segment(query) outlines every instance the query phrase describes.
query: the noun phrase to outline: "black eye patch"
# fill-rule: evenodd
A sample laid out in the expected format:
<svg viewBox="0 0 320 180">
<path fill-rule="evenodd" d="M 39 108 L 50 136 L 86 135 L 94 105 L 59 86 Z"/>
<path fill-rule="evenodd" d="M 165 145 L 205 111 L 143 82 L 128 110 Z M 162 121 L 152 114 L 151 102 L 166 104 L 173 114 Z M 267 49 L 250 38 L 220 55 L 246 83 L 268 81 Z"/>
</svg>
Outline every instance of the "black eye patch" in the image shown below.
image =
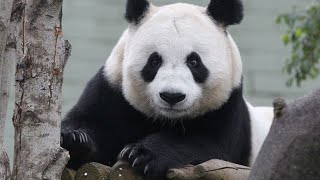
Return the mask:
<svg viewBox="0 0 320 180">
<path fill-rule="evenodd" d="M 162 58 L 156 51 L 149 56 L 147 64 L 144 67 L 141 72 L 142 78 L 145 80 L 143 81 L 149 82 L 153 81 L 158 71 L 162 64 Z"/>
<path fill-rule="evenodd" d="M 209 72 L 208 70 L 202 62 L 201 58 L 196 52 L 192 52 L 191 54 L 187 56 L 187 58 L 186 63 L 190 70 L 193 76 L 194 80 L 198 83 L 204 83 L 208 77 L 209 76 Z"/>
</svg>

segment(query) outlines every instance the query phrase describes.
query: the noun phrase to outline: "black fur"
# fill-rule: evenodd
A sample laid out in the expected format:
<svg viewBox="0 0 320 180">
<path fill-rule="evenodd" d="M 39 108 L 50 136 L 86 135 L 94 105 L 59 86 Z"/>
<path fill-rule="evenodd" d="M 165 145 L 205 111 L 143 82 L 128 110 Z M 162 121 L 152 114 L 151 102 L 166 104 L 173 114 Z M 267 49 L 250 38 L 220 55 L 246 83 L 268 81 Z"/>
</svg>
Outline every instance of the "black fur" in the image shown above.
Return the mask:
<svg viewBox="0 0 320 180">
<path fill-rule="evenodd" d="M 241 0 L 211 0 L 211 1 L 208 7 L 207 12 L 213 19 L 224 26 L 232 25 L 237 24 L 241 22 L 243 18 L 243 5 Z"/>
<path fill-rule="evenodd" d="M 149 82 L 153 81 L 158 71 L 162 64 L 162 57 L 156 52 L 155 52 L 150 55 L 146 65 L 144 67 L 141 72 L 142 78 L 145 80 L 143 81 Z"/>
<path fill-rule="evenodd" d="M 229 99 L 222 107 L 217 110 L 209 112 L 202 116 L 192 119 L 186 119 L 179 121 L 174 125 L 152 120 L 134 109 L 124 98 L 120 90 L 111 87 L 103 76 L 103 67 L 90 81 L 87 86 L 79 101 L 66 116 L 62 124 L 62 146 L 70 151 L 71 157 L 68 167 L 76 169 L 83 164 L 90 161 L 96 161 L 111 166 L 117 161 L 117 157 L 123 148 L 128 147 L 120 154 L 119 159 L 126 160 L 130 163 L 138 170 L 143 172 L 147 168 L 146 174 L 153 177 L 164 177 L 168 168 L 180 167 L 189 164 L 197 164 L 214 158 L 221 159 L 244 165 L 248 165 L 249 161 L 249 156 L 251 148 L 250 143 L 250 122 L 248 109 L 242 95 L 242 86 L 233 90 Z M 78 136 L 74 139 L 74 134 Z"/>
<path fill-rule="evenodd" d="M 197 53 L 193 52 L 187 57 L 187 65 L 192 73 L 193 76 L 195 81 L 198 83 L 204 83 L 208 77 L 209 76 L 209 72 L 207 68 L 206 68 L 202 62 L 201 58 L 200 57 Z M 196 61 L 196 64 L 194 65 L 190 62 L 195 61 Z"/>
<path fill-rule="evenodd" d="M 143 19 L 144 16 L 150 5 L 150 3 L 146 0 L 127 0 L 126 11 L 125 17 L 128 22 L 131 23 L 139 24 L 140 20 Z"/>
</svg>

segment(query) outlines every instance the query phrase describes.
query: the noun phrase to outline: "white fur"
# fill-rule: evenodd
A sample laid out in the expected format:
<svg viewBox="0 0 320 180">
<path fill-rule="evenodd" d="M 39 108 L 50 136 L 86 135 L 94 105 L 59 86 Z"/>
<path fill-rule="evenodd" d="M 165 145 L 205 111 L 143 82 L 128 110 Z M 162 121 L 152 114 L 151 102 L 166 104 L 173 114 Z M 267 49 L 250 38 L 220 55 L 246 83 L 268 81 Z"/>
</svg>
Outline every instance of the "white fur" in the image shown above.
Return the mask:
<svg viewBox="0 0 320 180">
<path fill-rule="evenodd" d="M 109 83 L 110 83 L 115 86 L 121 86 L 122 80 L 122 65 L 124 57 L 125 48 L 128 34 L 127 29 L 122 35 L 120 39 L 112 51 L 110 55 L 105 64 L 104 68 L 105 75 L 107 78 Z"/>
<path fill-rule="evenodd" d="M 182 116 L 196 116 L 213 109 L 219 108 L 228 98 L 232 89 L 240 84 L 241 80 L 242 68 L 241 58 L 235 44 L 230 35 L 226 35 L 226 31 L 221 27 L 219 27 L 205 14 L 206 8 L 188 4 L 179 3 L 160 7 L 151 6 L 144 20 L 138 27 L 132 25 L 126 31 L 111 54 L 105 65 L 106 75 L 113 84 L 122 84 L 123 92 L 127 100 L 137 109 L 150 116 L 154 116 L 161 115 L 167 118 L 178 118 Z M 209 78 L 204 84 L 198 84 L 194 81 L 191 73 L 185 63 L 187 56 L 192 52 L 197 52 L 200 56 L 204 64 L 209 71 Z M 154 52 L 158 52 L 163 58 L 163 64 L 159 70 L 155 79 L 150 83 L 143 82 L 140 72 L 147 62 L 149 55 Z M 182 102 L 177 104 L 173 111 L 167 111 L 167 106 L 159 96 L 162 91 L 182 92 L 187 95 L 186 99 Z"/>
<path fill-rule="evenodd" d="M 254 162 L 266 137 L 273 121 L 273 108 L 269 107 L 254 107 L 250 104 L 247 102 L 248 109 L 250 114 L 251 124 L 251 134 L 252 138 L 251 141 L 252 149 L 250 161 L 250 165 L 253 165 Z"/>
</svg>

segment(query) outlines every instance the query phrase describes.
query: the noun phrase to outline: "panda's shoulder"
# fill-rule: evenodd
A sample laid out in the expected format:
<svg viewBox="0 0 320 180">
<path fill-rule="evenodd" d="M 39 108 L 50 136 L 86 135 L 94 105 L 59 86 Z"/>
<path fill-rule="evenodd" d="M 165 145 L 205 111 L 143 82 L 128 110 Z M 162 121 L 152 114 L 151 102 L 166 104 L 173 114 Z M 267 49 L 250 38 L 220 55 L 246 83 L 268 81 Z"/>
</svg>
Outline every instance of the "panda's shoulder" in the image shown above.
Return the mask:
<svg viewBox="0 0 320 180">
<path fill-rule="evenodd" d="M 84 91 L 86 92 L 83 94 L 88 94 L 94 96 L 100 96 L 101 99 L 105 98 L 106 96 L 115 95 L 121 95 L 121 88 L 118 87 L 109 82 L 108 78 L 106 77 L 106 73 L 105 68 L 103 65 L 98 71 L 88 82 Z"/>
<path fill-rule="evenodd" d="M 250 116 L 251 134 L 251 144 L 252 148 L 251 157 L 251 164 L 253 163 L 256 158 L 265 139 L 268 134 L 273 121 L 273 116 L 274 118 L 273 112 L 273 108 L 271 107 L 255 107 L 251 105 L 251 104 L 247 102 L 247 105 Z"/>
<path fill-rule="evenodd" d="M 88 82 L 83 92 L 74 108 L 87 111 L 91 110 L 93 110 L 89 112 L 100 112 L 99 114 L 103 114 L 102 112 L 105 112 L 105 109 L 111 108 L 113 103 L 115 103 L 119 106 L 127 106 L 127 103 L 125 103 L 121 90 L 121 88 L 113 86 L 108 80 L 106 77 L 105 72 L 105 68 L 103 67 L 98 70 L 98 71 Z"/>
<path fill-rule="evenodd" d="M 274 115 L 273 108 L 271 107 L 260 106 L 256 106 L 256 107 L 247 102 L 247 105 L 248 109 L 251 119 L 251 121 L 259 121 L 259 122 L 267 125 L 269 124 L 270 126 L 273 120 Z"/>
</svg>

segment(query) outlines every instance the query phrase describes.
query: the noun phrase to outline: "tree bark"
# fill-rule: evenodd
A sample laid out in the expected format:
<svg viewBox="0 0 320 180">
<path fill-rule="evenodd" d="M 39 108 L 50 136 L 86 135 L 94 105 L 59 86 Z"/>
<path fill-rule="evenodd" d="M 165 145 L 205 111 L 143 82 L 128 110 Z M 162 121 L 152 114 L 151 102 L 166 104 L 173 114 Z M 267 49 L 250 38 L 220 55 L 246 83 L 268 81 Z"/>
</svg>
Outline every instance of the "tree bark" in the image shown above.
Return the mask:
<svg viewBox="0 0 320 180">
<path fill-rule="evenodd" d="M 60 148 L 60 131 L 61 109 L 61 94 L 64 66 L 70 54 L 70 44 L 62 39 L 62 29 L 61 25 L 62 9 L 62 0 L 14 0 L 11 22 L 12 26 L 8 50 L 6 53 L 7 59 L 17 59 L 15 82 L 16 80 L 16 91 L 15 110 L 13 119 L 13 123 L 15 128 L 15 143 L 14 147 L 15 151 L 14 164 L 12 176 L 14 180 L 25 180 L 60 179 L 62 171 L 68 160 L 69 156 L 66 150 Z"/>
<path fill-rule="evenodd" d="M 297 100 L 287 105 L 283 100 L 279 99 L 274 102 L 275 110 L 275 119 L 268 135 L 256 160 L 251 172 L 249 180 L 261 180 L 282 179 L 299 180 L 303 179 L 314 180 L 319 180 L 320 176 L 320 89 L 313 94 Z"/>
<path fill-rule="evenodd" d="M 12 0 L 0 0 L 0 180 L 6 180 L 10 178 L 10 166 L 8 157 L 6 152 L 5 152 L 3 144 L 4 140 L 4 132 L 7 113 L 10 85 L 13 69 L 14 61 L 7 61 L 4 54 L 7 42 L 7 32 L 8 32 L 12 6 Z"/>
</svg>

